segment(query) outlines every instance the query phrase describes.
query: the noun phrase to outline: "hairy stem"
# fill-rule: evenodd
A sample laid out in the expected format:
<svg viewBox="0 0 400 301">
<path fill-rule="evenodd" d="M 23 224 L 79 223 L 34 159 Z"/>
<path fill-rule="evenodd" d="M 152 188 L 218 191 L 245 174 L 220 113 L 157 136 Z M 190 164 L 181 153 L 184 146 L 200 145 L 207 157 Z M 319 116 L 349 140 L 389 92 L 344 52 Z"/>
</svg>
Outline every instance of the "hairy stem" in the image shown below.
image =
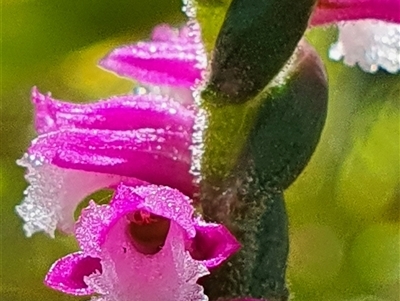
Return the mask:
<svg viewBox="0 0 400 301">
<path fill-rule="evenodd" d="M 246 297 L 265 298 L 271 301 L 286 301 L 289 295 L 285 282 L 285 275 L 288 250 L 288 223 L 282 191 L 274 191 L 261 185 L 253 171 L 252 167 L 239 175 L 215 186 L 203 182 L 202 189 L 203 199 L 202 203 L 204 215 L 207 219 L 217 221 L 225 224 L 242 244 L 242 249 L 220 268 L 216 270 L 206 279 L 204 284 L 207 295 L 214 301 L 246 296 Z"/>
</svg>

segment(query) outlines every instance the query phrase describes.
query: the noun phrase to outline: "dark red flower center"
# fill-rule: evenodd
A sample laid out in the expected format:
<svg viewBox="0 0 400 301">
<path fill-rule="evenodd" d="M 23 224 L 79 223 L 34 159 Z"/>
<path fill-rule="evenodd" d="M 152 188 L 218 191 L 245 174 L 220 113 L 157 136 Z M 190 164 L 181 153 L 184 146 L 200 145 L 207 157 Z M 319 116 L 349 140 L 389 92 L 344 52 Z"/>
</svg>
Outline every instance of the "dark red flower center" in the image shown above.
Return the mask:
<svg viewBox="0 0 400 301">
<path fill-rule="evenodd" d="M 133 245 L 140 253 L 147 254 L 155 254 L 160 251 L 165 243 L 169 231 L 170 225 L 170 220 L 161 216 L 155 215 L 143 210 L 139 210 L 134 212 L 128 216 L 129 221 L 128 230 L 129 236 L 131 237 Z"/>
</svg>

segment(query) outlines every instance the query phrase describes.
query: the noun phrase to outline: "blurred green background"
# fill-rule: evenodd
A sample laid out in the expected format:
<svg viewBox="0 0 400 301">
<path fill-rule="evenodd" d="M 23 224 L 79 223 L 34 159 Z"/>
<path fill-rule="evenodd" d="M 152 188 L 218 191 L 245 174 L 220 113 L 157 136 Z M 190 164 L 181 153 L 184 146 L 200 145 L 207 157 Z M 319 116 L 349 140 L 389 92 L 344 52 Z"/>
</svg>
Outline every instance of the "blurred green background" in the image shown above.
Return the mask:
<svg viewBox="0 0 400 301">
<path fill-rule="evenodd" d="M 318 49 L 326 64 L 330 80 L 330 105 L 327 123 L 319 146 L 312 160 L 302 175 L 286 193 L 290 218 L 291 248 L 289 274 L 290 286 L 296 301 L 399 301 L 400 242 L 399 233 L 400 185 L 399 181 L 400 75 L 391 75 L 381 71 L 374 75 L 327 60 L 327 50 L 336 37 L 336 29 L 313 29 L 308 35 L 309 40 Z M 47 289 L 42 283 L 44 275 L 54 260 L 76 249 L 73 239 L 60 236 L 54 241 L 40 233 L 29 239 L 24 237 L 21 220 L 14 213 L 14 206 L 20 202 L 26 184 L 23 178 L 24 170 L 16 166 L 15 160 L 20 158 L 34 136 L 32 125 L 32 108 L 29 98 L 31 86 L 37 85 L 42 92 L 51 91 L 56 98 L 78 101 L 88 101 L 130 91 L 133 83 L 116 77 L 96 67 L 96 61 L 116 46 L 147 37 L 154 25 L 165 22 L 179 24 L 184 21 L 180 0 L 116 0 L 112 1 L 74 0 L 2 0 L 2 60 L 0 177 L 1 215 L 1 278 L 0 297 L 2 301 L 37 300 L 46 301 L 79 300 Z"/>
</svg>

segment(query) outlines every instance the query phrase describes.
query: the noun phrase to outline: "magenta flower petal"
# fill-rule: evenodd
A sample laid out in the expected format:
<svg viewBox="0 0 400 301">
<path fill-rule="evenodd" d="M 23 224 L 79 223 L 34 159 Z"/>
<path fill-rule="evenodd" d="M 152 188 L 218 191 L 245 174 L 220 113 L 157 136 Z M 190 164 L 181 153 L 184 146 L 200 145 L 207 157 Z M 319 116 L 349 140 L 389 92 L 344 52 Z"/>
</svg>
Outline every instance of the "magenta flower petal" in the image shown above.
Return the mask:
<svg viewBox="0 0 400 301">
<path fill-rule="evenodd" d="M 122 184 L 117 188 L 117 193 L 110 204 L 117 212 L 125 212 L 126 200 L 130 200 L 130 204 L 134 204 L 134 210 L 145 210 L 153 214 L 161 216 L 174 221 L 184 230 L 188 238 L 193 238 L 196 234 L 195 224 L 193 218 L 194 210 L 190 198 L 185 195 L 180 191 L 166 186 L 149 185 L 145 186 L 135 186 L 133 187 Z M 132 203 L 132 195 L 139 197 Z"/>
<path fill-rule="evenodd" d="M 102 267 L 99 258 L 95 258 L 87 256 L 81 252 L 77 252 L 68 255 L 60 259 L 53 264 L 45 278 L 44 283 L 51 288 L 69 294 L 80 296 L 92 295 L 95 291 L 85 283 L 85 277 L 95 273 L 102 273 Z"/>
<path fill-rule="evenodd" d="M 121 76 L 132 78 L 144 83 L 149 83 L 159 85 L 185 86 L 188 87 L 192 86 L 195 82 L 201 78 L 201 69 L 197 60 L 196 50 L 188 45 L 172 44 L 168 42 L 158 42 L 140 42 L 137 44 L 118 48 L 110 53 L 106 58 L 102 60 L 99 64 L 106 69 L 112 71 Z"/>
<path fill-rule="evenodd" d="M 92 192 L 100 189 L 114 186 L 122 181 L 140 184 L 148 182 L 166 185 L 177 188 L 190 196 L 196 191 L 191 176 L 188 172 L 190 165 L 190 154 L 189 147 L 191 138 L 189 134 L 172 132 L 165 130 L 142 129 L 130 131 L 89 130 L 76 128 L 71 130 L 65 129 L 42 135 L 33 141 L 26 155 L 18 163 L 29 170 L 26 177 L 30 184 L 25 193 L 26 197 L 16 209 L 25 222 L 24 229 L 28 237 L 39 231 L 45 231 L 52 237 L 56 228 L 68 233 L 73 230 L 74 220 L 74 212 L 79 202 Z"/>
<path fill-rule="evenodd" d="M 196 235 L 192 241 L 191 252 L 192 257 L 198 260 L 202 260 L 207 267 L 208 268 L 217 267 L 240 248 L 240 245 L 233 235 L 227 230 L 225 226 L 218 224 L 206 223 L 200 220 L 196 226 Z"/>
<path fill-rule="evenodd" d="M 92 257 L 99 257 L 101 254 L 101 247 L 103 243 L 109 226 L 116 220 L 113 208 L 107 205 L 98 205 L 94 202 L 92 200 L 87 208 L 83 209 L 76 224 L 75 231 L 75 236 L 80 246 L 84 253 Z"/>
<path fill-rule="evenodd" d="M 137 301 L 151 300 L 204 301 L 208 300 L 204 294 L 202 287 L 197 284 L 197 280 L 208 273 L 204 264 L 200 261 L 194 260 L 190 255 L 185 246 L 188 237 L 194 237 L 195 231 L 193 216 L 193 209 L 188 198 L 178 191 L 170 188 L 151 185 L 140 187 L 133 187 L 121 184 L 117 189 L 114 197 L 110 204 L 99 206 L 92 202 L 88 208 L 84 209 L 76 227 L 76 236 L 84 253 L 101 259 L 102 272 L 88 276 L 86 282 L 99 296 L 96 300 L 112 300 L 118 296 L 118 301 L 129 301 L 134 294 Z M 157 252 L 150 255 L 142 253 L 138 247 L 130 225 L 138 223 L 133 216 L 138 213 L 145 212 L 154 216 L 169 221 L 168 227 L 161 223 L 161 231 L 168 229 L 165 239 Z M 158 234 L 151 230 L 143 232 L 149 236 Z"/>
<path fill-rule="evenodd" d="M 35 106 L 35 121 L 36 129 L 39 134 L 57 130 L 64 127 L 69 128 L 103 129 L 114 130 L 129 130 L 143 128 L 158 128 L 167 127 L 172 131 L 184 131 L 191 132 L 194 118 L 194 112 L 187 109 L 179 103 L 170 98 L 152 94 L 115 96 L 105 100 L 101 100 L 97 102 L 84 104 L 77 104 L 60 101 L 52 98 L 50 94 L 46 95 L 41 94 L 35 87 L 32 91 L 32 101 Z"/>
<path fill-rule="evenodd" d="M 53 237 L 55 229 L 57 228 L 66 233 L 72 233 L 74 229 L 74 212 L 79 203 L 88 195 L 93 192 L 103 188 L 112 187 L 123 181 L 130 181 L 131 184 L 143 184 L 144 182 L 139 180 L 110 174 L 89 172 L 78 170 L 60 168 L 47 162 L 41 157 L 25 154 L 23 158 L 18 161 L 18 164 L 27 168 L 26 179 L 30 184 L 24 193 L 25 197 L 21 204 L 16 206 L 16 210 L 25 223 L 23 228 L 28 237 L 32 236 L 35 232 L 43 231 Z"/>
<path fill-rule="evenodd" d="M 192 182 L 192 177 L 188 172 L 190 165 L 190 156 L 191 134 L 194 121 L 194 112 L 187 109 L 177 102 L 159 95 L 126 95 L 88 104 L 71 104 L 53 99 L 48 95 L 42 95 L 35 87 L 32 92 L 32 100 L 35 105 L 36 115 L 36 125 L 38 132 L 44 134 L 35 139 L 24 158 L 17 163 L 28 169 L 26 178 L 31 185 L 27 188 L 25 200 L 15 209 L 25 222 L 24 229 L 28 237 L 39 231 L 45 231 L 52 237 L 56 228 L 68 233 L 72 233 L 74 222 L 74 212 L 79 202 L 92 192 L 104 188 L 113 187 L 122 181 L 140 184 L 148 182 L 166 185 L 181 189 L 189 195 L 193 195 L 195 187 Z"/>
<path fill-rule="evenodd" d="M 178 37 L 175 39 L 167 39 L 174 35 L 170 29 L 162 28 L 158 27 L 153 34 L 154 40 L 147 42 L 141 42 L 115 49 L 108 55 L 100 61 L 99 65 L 104 68 L 114 72 L 118 75 L 131 78 L 143 83 L 165 86 L 190 87 L 194 85 L 202 76 L 202 72 L 206 66 L 206 61 L 205 54 L 200 37 L 200 30 L 198 24 L 193 23 L 188 26 L 188 31 L 187 38 L 183 37 Z"/>
<path fill-rule="evenodd" d="M 38 137 L 32 144 L 28 151 L 29 155 L 38 158 L 62 168 L 81 170 L 137 178 L 150 183 L 161 184 L 176 188 L 190 195 L 193 191 L 192 177 L 188 173 L 191 155 L 189 149 L 191 142 L 190 135 L 168 131 L 163 129 L 142 129 L 130 131 L 89 130 L 82 129 L 72 129 L 53 132 Z"/>
<path fill-rule="evenodd" d="M 319 0 L 316 8 L 311 19 L 311 25 L 315 26 L 318 25 L 343 21 L 365 19 L 375 19 L 389 22 L 400 23 L 399 0 Z"/>
<path fill-rule="evenodd" d="M 207 266 L 215 266 L 237 249 L 238 243 L 223 226 L 209 224 L 194 217 L 194 209 L 189 198 L 177 190 L 164 186 L 150 185 L 140 186 L 120 183 L 110 203 L 106 205 L 98 205 L 92 202 L 82 212 L 75 229 L 76 237 L 82 250 L 80 258 L 97 258 L 101 261 L 92 267 L 88 264 L 82 264 L 82 268 L 73 270 L 76 255 L 71 255 L 72 259 L 62 259 L 55 264 L 46 278 L 45 283 L 54 288 L 69 293 L 77 294 L 77 287 L 93 294 L 92 301 L 130 301 L 134 295 L 136 301 L 163 301 L 167 300 L 182 301 L 209 301 L 202 288 L 197 282 L 200 278 L 208 274 Z M 193 258 L 194 253 L 208 256 L 206 260 Z M 208 247 L 214 248 L 205 254 L 203 249 Z M 65 275 L 58 268 L 65 266 Z M 213 257 L 213 261 L 206 261 Z M 72 285 L 70 279 L 74 280 Z"/>
<path fill-rule="evenodd" d="M 98 206 L 92 202 L 87 209 L 82 211 L 80 219 L 77 223 L 76 236 L 80 243 L 81 249 L 91 256 L 97 257 L 106 238 L 108 232 L 113 225 L 119 220 L 128 214 L 137 211 L 142 210 L 174 221 L 185 231 L 187 238 L 193 238 L 196 234 L 193 218 L 193 210 L 190 199 L 177 190 L 168 187 L 154 185 L 140 186 L 134 186 L 121 183 L 117 188 L 115 195 L 108 206 Z M 97 226 L 102 223 L 101 229 Z"/>
</svg>

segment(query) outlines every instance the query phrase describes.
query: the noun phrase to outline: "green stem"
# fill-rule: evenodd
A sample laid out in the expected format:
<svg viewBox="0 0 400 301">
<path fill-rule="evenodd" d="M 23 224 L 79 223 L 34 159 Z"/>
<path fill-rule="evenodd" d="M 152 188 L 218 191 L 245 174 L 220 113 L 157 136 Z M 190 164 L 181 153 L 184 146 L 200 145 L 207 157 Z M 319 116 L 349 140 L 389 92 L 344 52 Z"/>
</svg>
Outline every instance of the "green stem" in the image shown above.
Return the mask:
<svg viewBox="0 0 400 301">
<path fill-rule="evenodd" d="M 207 199 L 202 201 L 205 218 L 223 223 L 229 228 L 242 245 L 241 250 L 232 257 L 223 266 L 216 270 L 206 279 L 204 284 L 207 295 L 213 300 L 228 300 L 235 297 L 242 297 L 265 298 L 271 301 L 286 301 L 289 294 L 285 282 L 285 275 L 288 250 L 288 223 L 282 191 L 274 191 L 262 185 L 258 180 L 258 176 L 254 174 L 251 162 L 247 161 L 247 170 L 234 177 L 218 186 L 202 183 L 203 197 Z"/>
<path fill-rule="evenodd" d="M 253 98 L 275 77 L 290 58 L 308 26 L 308 21 L 317 0 L 232 0 L 217 38 L 211 64 L 211 74 L 208 87 L 203 93 L 215 102 L 223 105 L 230 103 L 243 103 Z"/>
<path fill-rule="evenodd" d="M 205 281 L 206 292 L 212 301 L 240 297 L 266 298 L 270 301 L 284 301 L 288 299 L 288 291 L 285 284 L 285 274 L 288 251 L 288 240 L 287 217 L 282 193 L 296 178 L 308 163 L 318 143 L 326 118 L 328 94 L 327 81 L 322 63 L 314 49 L 302 42 L 286 76 L 286 80 L 283 84 L 272 87 L 259 95 L 260 103 L 251 114 L 240 115 L 240 110 L 233 115 L 236 119 L 222 119 L 223 107 L 220 114 L 212 114 L 216 111 L 210 109 L 210 119 L 216 118 L 214 126 L 206 128 L 214 130 L 213 135 L 207 135 L 205 152 L 203 158 L 203 169 L 200 194 L 202 208 L 205 219 L 225 224 L 240 242 L 243 248 L 220 268 L 212 273 Z M 236 158 L 216 157 L 216 147 L 221 150 L 225 146 L 226 154 L 230 154 L 238 142 L 232 139 L 234 132 L 229 136 L 223 130 L 230 125 L 235 128 L 235 122 L 247 124 L 246 134 L 240 144 L 241 150 Z M 221 173 L 217 167 L 224 166 L 218 160 L 226 161 L 228 158 L 230 168 Z M 227 125 L 218 127 L 220 122 Z M 246 105 L 252 105 L 252 100 Z"/>
</svg>

